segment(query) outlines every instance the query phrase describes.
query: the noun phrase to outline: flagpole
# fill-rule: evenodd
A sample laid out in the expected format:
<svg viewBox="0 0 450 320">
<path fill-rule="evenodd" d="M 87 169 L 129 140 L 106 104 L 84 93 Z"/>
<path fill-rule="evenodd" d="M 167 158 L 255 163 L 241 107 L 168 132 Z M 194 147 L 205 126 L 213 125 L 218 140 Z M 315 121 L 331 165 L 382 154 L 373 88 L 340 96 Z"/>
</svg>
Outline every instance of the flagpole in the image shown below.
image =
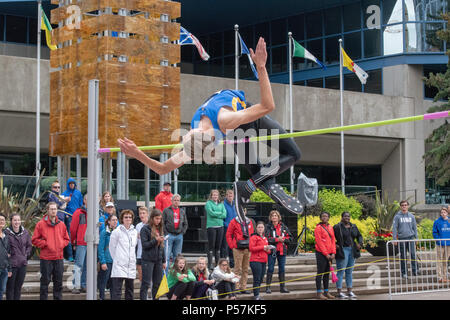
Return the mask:
<svg viewBox="0 0 450 320">
<path fill-rule="evenodd" d="M 236 23 L 234 27 L 235 33 L 235 90 L 238 90 L 239 70 L 239 32 L 238 34 L 239 27 Z M 238 181 L 240 176 L 239 169 L 239 159 L 237 153 L 235 153 L 234 164 L 235 162 L 235 181 Z"/>
<path fill-rule="evenodd" d="M 293 62 L 292 47 L 293 43 L 292 42 L 292 32 L 288 32 L 289 58 L 289 103 L 290 125 L 290 133 L 293 133 L 293 79 Z M 294 192 L 294 180 L 295 176 L 294 171 L 294 165 L 292 165 L 290 169 L 290 190 L 292 195 Z"/>
<path fill-rule="evenodd" d="M 339 45 L 340 67 L 340 112 L 341 128 L 344 124 L 343 123 L 343 66 L 342 45 L 342 39 L 339 39 Z M 342 193 L 345 194 L 345 181 L 344 148 L 344 131 L 341 131 L 341 185 Z"/>
<path fill-rule="evenodd" d="M 40 193 L 39 183 L 40 171 L 40 70 L 41 48 L 41 21 L 42 17 L 41 6 L 41 0 L 37 0 L 38 4 L 38 8 L 37 31 L 37 79 L 36 84 L 37 82 L 36 105 L 36 198 L 38 198 Z"/>
</svg>

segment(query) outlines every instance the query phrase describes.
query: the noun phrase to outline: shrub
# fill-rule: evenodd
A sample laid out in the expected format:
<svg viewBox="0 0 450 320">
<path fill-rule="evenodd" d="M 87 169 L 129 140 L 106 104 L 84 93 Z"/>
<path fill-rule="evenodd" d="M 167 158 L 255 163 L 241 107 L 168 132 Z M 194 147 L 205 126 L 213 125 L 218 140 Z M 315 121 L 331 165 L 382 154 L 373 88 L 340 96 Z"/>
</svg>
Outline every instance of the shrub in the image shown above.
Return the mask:
<svg viewBox="0 0 450 320">
<path fill-rule="evenodd" d="M 332 216 L 339 216 L 339 221 L 343 212 L 349 212 L 352 219 L 359 219 L 362 214 L 362 205 L 356 200 L 352 197 L 346 197 L 341 191 L 322 189 L 324 190 L 319 191 L 319 198 L 322 205 L 322 210 L 328 212 Z"/>
<path fill-rule="evenodd" d="M 418 225 L 417 227 L 418 231 L 418 235 L 419 239 L 433 239 L 433 233 L 432 233 L 434 221 L 430 219 L 424 218 Z"/>
<path fill-rule="evenodd" d="M 376 202 L 373 198 L 368 196 L 364 194 L 359 194 L 354 197 L 362 206 L 362 214 L 360 217 L 361 219 L 365 219 L 369 217 L 376 217 Z"/>
</svg>

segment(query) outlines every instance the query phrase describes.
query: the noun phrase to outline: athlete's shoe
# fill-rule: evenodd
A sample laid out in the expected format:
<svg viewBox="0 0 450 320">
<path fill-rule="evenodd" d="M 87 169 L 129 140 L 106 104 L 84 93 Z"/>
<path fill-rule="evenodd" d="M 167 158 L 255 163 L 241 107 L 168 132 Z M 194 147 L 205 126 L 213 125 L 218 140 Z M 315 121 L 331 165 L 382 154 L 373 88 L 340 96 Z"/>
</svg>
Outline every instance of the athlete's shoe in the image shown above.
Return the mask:
<svg viewBox="0 0 450 320">
<path fill-rule="evenodd" d="M 282 187 L 279 184 L 275 183 L 270 184 L 269 180 L 267 182 L 257 186 L 277 203 L 281 205 L 289 211 L 295 214 L 301 214 L 303 211 L 303 207 L 298 199 L 295 198 L 286 194 Z"/>
<path fill-rule="evenodd" d="M 234 195 L 236 211 L 242 219 L 244 216 L 244 210 L 245 204 L 249 202 L 250 198 L 252 192 L 249 189 L 247 182 L 242 181 L 238 181 L 234 182 Z"/>
</svg>

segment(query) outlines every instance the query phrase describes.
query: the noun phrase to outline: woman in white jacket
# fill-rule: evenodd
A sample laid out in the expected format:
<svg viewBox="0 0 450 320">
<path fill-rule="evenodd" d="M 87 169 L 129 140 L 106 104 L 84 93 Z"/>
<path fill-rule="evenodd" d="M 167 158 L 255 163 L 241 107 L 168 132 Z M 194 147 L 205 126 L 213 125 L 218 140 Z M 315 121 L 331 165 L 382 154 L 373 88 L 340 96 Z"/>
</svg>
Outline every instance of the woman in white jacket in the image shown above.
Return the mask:
<svg viewBox="0 0 450 320">
<path fill-rule="evenodd" d="M 240 277 L 234 274 L 229 267 L 228 260 L 224 258 L 222 258 L 218 261 L 218 265 L 214 269 L 211 275 L 211 279 L 215 280 L 216 286 L 220 297 L 232 300 L 236 300 L 235 288 L 235 284 L 240 281 Z"/>
<path fill-rule="evenodd" d="M 125 300 L 133 300 L 134 290 L 134 280 L 136 277 L 136 256 L 137 232 L 132 224 L 134 216 L 133 210 L 126 209 L 126 210 L 121 211 L 119 219 L 120 224 L 111 234 L 110 238 L 109 249 L 113 262 L 111 277 L 113 290 L 112 295 L 112 300 L 120 300 L 121 296 L 123 281 L 125 281 Z"/>
</svg>

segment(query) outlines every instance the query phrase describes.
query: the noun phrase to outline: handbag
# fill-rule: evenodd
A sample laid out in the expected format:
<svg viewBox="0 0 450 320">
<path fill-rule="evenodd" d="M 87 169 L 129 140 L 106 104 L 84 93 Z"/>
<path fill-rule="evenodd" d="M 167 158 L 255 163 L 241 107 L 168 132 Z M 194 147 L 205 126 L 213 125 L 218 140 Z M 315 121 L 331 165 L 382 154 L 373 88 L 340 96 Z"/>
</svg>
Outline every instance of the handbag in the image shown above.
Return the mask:
<svg viewBox="0 0 450 320">
<path fill-rule="evenodd" d="M 248 249 L 249 247 L 249 240 L 247 239 L 243 240 L 239 240 L 236 242 L 237 246 L 237 249 Z"/>
</svg>

